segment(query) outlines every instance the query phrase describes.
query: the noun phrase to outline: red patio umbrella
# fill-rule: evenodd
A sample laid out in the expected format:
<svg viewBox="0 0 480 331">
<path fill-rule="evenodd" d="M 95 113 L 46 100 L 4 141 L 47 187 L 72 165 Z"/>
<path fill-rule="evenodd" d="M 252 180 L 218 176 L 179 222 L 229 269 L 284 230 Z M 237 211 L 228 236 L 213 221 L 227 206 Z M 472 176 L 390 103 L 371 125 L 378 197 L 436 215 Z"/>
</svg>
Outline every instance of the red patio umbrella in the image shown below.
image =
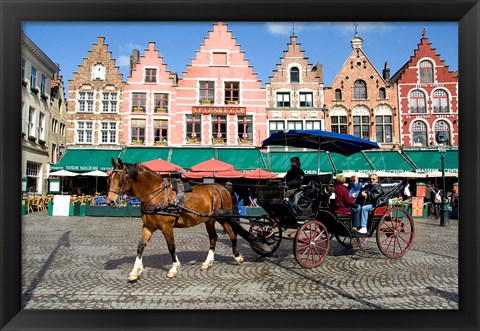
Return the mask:
<svg viewBox="0 0 480 331">
<path fill-rule="evenodd" d="M 277 175 L 268 171 L 261 169 L 255 169 L 245 173 L 245 178 L 252 179 L 272 179 L 277 178 Z"/>
<path fill-rule="evenodd" d="M 242 172 L 237 170 L 229 170 L 225 171 L 219 171 L 214 173 L 214 177 L 219 178 L 243 178 L 245 177 L 245 173 Z"/>
<path fill-rule="evenodd" d="M 181 174 L 182 178 L 199 178 L 210 177 L 214 177 L 214 172 L 209 171 L 193 172 L 189 171 Z"/>
<path fill-rule="evenodd" d="M 171 172 L 184 172 L 184 169 L 181 167 L 166 161 L 159 158 L 154 160 L 148 161 L 141 163 L 144 167 L 145 166 L 154 171 L 163 174 L 167 174 Z"/>
<path fill-rule="evenodd" d="M 190 171 L 197 172 L 201 171 L 205 171 L 209 172 L 214 171 L 214 172 L 221 171 L 233 170 L 233 165 L 224 162 L 219 160 L 213 159 L 211 159 L 197 164 L 191 167 Z"/>
</svg>

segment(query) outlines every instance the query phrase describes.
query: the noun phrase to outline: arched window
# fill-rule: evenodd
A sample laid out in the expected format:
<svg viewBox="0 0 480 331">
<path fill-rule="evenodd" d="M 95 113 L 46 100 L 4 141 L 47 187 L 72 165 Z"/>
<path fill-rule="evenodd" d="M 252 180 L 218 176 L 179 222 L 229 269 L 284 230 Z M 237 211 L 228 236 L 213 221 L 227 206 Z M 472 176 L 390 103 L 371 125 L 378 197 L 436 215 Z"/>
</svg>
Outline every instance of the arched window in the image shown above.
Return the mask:
<svg viewBox="0 0 480 331">
<path fill-rule="evenodd" d="M 443 132 L 447 133 L 448 140 L 446 143 L 446 145 L 451 145 L 450 138 L 450 128 L 447 122 L 442 120 L 441 120 L 437 122 L 436 123 L 434 127 L 435 135 L 435 137 L 438 132 Z"/>
<path fill-rule="evenodd" d="M 361 80 L 357 80 L 354 84 L 354 99 L 363 99 L 363 100 L 367 99 L 367 93 L 366 84 L 365 82 Z"/>
<path fill-rule="evenodd" d="M 384 89 L 383 87 L 379 89 L 379 99 L 385 100 L 386 98 L 386 92 L 385 87 Z"/>
<path fill-rule="evenodd" d="M 409 98 L 410 110 L 411 113 L 426 113 L 426 104 L 425 95 L 422 91 L 418 90 L 413 90 L 415 91 L 412 91 Z"/>
<path fill-rule="evenodd" d="M 335 100 L 342 100 L 342 93 L 341 89 L 336 89 L 335 92 Z"/>
<path fill-rule="evenodd" d="M 290 82 L 293 83 L 299 83 L 299 69 L 296 67 L 292 67 L 290 70 Z"/>
<path fill-rule="evenodd" d="M 448 95 L 445 90 L 437 90 L 433 92 L 433 112 L 436 113 L 448 113 L 449 111 L 449 106 Z"/>
<path fill-rule="evenodd" d="M 427 129 L 426 124 L 420 121 L 415 121 L 412 126 L 412 136 L 413 146 L 419 147 L 424 146 L 426 146 L 427 138 Z"/>
<path fill-rule="evenodd" d="M 419 69 L 420 83 L 433 83 L 433 67 L 431 62 L 429 61 L 421 61 L 419 65 Z"/>
</svg>

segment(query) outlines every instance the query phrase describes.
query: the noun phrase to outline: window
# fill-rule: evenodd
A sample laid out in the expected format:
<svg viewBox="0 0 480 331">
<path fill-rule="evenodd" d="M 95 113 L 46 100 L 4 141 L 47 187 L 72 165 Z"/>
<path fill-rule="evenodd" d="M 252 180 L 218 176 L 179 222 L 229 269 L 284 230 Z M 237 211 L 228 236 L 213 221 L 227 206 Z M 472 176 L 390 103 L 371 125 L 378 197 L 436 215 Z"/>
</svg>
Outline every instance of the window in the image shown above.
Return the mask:
<svg viewBox="0 0 480 331">
<path fill-rule="evenodd" d="M 186 124 L 187 140 L 192 138 L 199 139 L 201 138 L 201 115 L 197 115 L 187 114 L 186 117 Z"/>
<path fill-rule="evenodd" d="M 239 102 L 239 82 L 225 82 L 225 93 L 224 97 L 225 101 L 225 104 L 238 104 Z"/>
<path fill-rule="evenodd" d="M 441 120 L 437 122 L 434 127 L 435 135 L 435 137 L 438 132 L 443 132 L 447 133 L 448 140 L 446 143 L 447 147 L 449 145 L 451 145 L 450 140 L 450 128 L 447 122 L 442 120 Z"/>
<path fill-rule="evenodd" d="M 302 130 L 303 128 L 303 122 L 301 121 L 287 121 L 287 128 L 290 130 Z"/>
<path fill-rule="evenodd" d="M 134 112 L 145 112 L 146 110 L 146 100 L 147 96 L 146 93 L 132 93 L 132 109 L 130 109 Z"/>
<path fill-rule="evenodd" d="M 392 127 L 393 129 L 392 120 L 392 116 L 390 115 L 378 115 L 374 118 L 376 118 L 376 141 L 380 143 L 391 143 L 393 142 L 392 137 Z"/>
<path fill-rule="evenodd" d="M 313 107 L 313 93 L 311 92 L 300 92 L 299 95 L 299 102 L 300 100 L 299 106 L 302 107 Z"/>
<path fill-rule="evenodd" d="M 290 83 L 299 83 L 299 69 L 296 67 L 292 67 L 290 70 Z"/>
<path fill-rule="evenodd" d="M 253 117 L 252 115 L 248 115 L 246 116 L 238 116 L 238 140 L 243 143 L 247 143 L 251 144 L 253 141 Z"/>
<path fill-rule="evenodd" d="M 104 80 L 105 78 L 105 69 L 103 65 L 102 64 L 98 64 L 92 68 L 92 79 L 95 80 Z"/>
<path fill-rule="evenodd" d="M 221 142 L 218 140 L 221 140 L 224 144 L 227 140 L 227 117 L 224 115 L 212 115 L 212 130 L 214 142 Z"/>
<path fill-rule="evenodd" d="M 421 61 L 419 65 L 420 83 L 433 83 L 433 67 L 431 62 L 429 61 Z"/>
<path fill-rule="evenodd" d="M 276 97 L 276 107 L 290 107 L 290 93 L 288 92 L 277 92 Z"/>
<path fill-rule="evenodd" d="M 28 123 L 28 136 L 36 137 L 35 130 L 35 109 L 31 107 L 29 108 Z"/>
<path fill-rule="evenodd" d="M 321 128 L 321 121 L 306 121 L 305 125 L 306 130 L 320 130 Z"/>
<path fill-rule="evenodd" d="M 426 109 L 425 104 L 426 106 L 425 96 L 423 92 L 419 90 L 415 90 L 411 92 L 409 100 L 410 106 L 410 112 L 413 113 L 426 113 Z"/>
<path fill-rule="evenodd" d="M 23 82 L 25 79 L 26 62 L 23 58 L 22 58 L 21 63 L 21 78 Z"/>
<path fill-rule="evenodd" d="M 358 99 L 363 100 L 367 99 L 367 93 L 366 84 L 365 82 L 361 80 L 357 80 L 354 84 L 354 99 Z"/>
<path fill-rule="evenodd" d="M 117 93 L 115 92 L 111 92 L 105 93 L 105 91 L 102 95 L 102 112 L 110 112 L 114 113 L 117 112 Z"/>
<path fill-rule="evenodd" d="M 159 113 L 167 113 L 168 111 L 168 106 L 169 94 L 167 93 L 155 93 L 154 96 L 154 112 Z"/>
<path fill-rule="evenodd" d="M 145 140 L 145 133 L 146 121 L 144 120 L 132 120 L 131 125 L 132 140 L 132 144 L 138 143 L 139 144 L 143 144 Z"/>
<path fill-rule="evenodd" d="M 93 122 L 82 121 L 78 121 L 77 124 L 77 143 L 92 143 L 93 131 Z"/>
<path fill-rule="evenodd" d="M 158 142 L 167 142 L 168 134 L 168 120 L 154 120 L 154 139 L 155 143 Z"/>
<path fill-rule="evenodd" d="M 215 85 L 213 81 L 201 81 L 200 84 L 199 97 L 200 95 L 200 102 L 207 102 L 214 103 L 215 99 L 214 92 L 215 94 Z"/>
<path fill-rule="evenodd" d="M 336 89 L 335 92 L 335 100 L 340 101 L 338 100 L 342 100 L 342 90 L 340 89 Z"/>
<path fill-rule="evenodd" d="M 212 55 L 212 65 L 227 65 L 227 53 L 225 52 L 213 52 Z"/>
<path fill-rule="evenodd" d="M 115 144 L 117 141 L 117 123 L 115 122 L 101 122 L 101 143 L 104 144 Z"/>
<path fill-rule="evenodd" d="M 145 68 L 145 76 L 144 81 L 148 83 L 155 83 L 157 80 L 157 69 L 153 68 Z"/>
<path fill-rule="evenodd" d="M 354 131 L 353 135 L 360 138 L 365 139 L 369 139 L 369 127 L 370 129 L 369 120 L 369 116 L 362 115 L 360 116 L 353 116 L 353 131 Z"/>
<path fill-rule="evenodd" d="M 412 136 L 413 146 L 426 146 L 427 136 L 427 129 L 426 124 L 420 121 L 415 121 L 412 125 Z"/>
<path fill-rule="evenodd" d="M 379 89 L 379 99 L 384 100 L 386 99 L 386 92 L 385 87 L 384 89 L 383 87 Z"/>
<path fill-rule="evenodd" d="M 26 171 L 27 181 L 27 188 L 29 192 L 39 192 L 41 188 L 39 184 L 40 184 L 41 166 L 41 164 L 27 161 Z"/>
<path fill-rule="evenodd" d="M 38 129 L 39 133 L 39 140 L 41 140 L 45 141 L 45 126 L 46 122 L 45 120 L 46 118 L 45 113 L 41 112 L 39 114 L 39 125 Z"/>
<path fill-rule="evenodd" d="M 46 78 L 42 73 L 41 77 L 40 90 L 41 94 L 46 94 Z"/>
<path fill-rule="evenodd" d="M 341 133 L 346 134 L 347 132 L 347 116 L 331 116 L 331 131 L 337 133 Z"/>
<path fill-rule="evenodd" d="M 448 96 L 445 90 L 437 90 L 433 92 L 433 112 L 438 113 L 448 113 L 449 111 L 449 105 Z"/>
<path fill-rule="evenodd" d="M 31 68 L 30 83 L 30 88 L 32 89 L 36 88 L 36 80 L 37 70 L 36 68 L 32 66 Z"/>
<path fill-rule="evenodd" d="M 93 107 L 94 93 L 92 92 L 79 92 L 78 101 L 78 107 L 77 111 L 80 112 L 93 112 Z"/>
<path fill-rule="evenodd" d="M 269 133 L 270 135 L 279 131 L 281 131 L 285 129 L 285 125 L 284 121 L 270 121 L 269 124 Z"/>
</svg>

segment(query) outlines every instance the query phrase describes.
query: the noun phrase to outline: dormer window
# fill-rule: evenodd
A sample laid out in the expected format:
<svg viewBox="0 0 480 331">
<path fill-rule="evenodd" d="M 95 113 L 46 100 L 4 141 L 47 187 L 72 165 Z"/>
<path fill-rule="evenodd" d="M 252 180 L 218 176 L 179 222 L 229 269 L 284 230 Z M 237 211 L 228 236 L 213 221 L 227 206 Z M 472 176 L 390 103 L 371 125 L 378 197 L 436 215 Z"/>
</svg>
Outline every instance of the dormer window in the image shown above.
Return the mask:
<svg viewBox="0 0 480 331">
<path fill-rule="evenodd" d="M 290 70 L 290 82 L 293 83 L 299 83 L 299 71 L 298 67 L 292 67 Z"/>
<path fill-rule="evenodd" d="M 145 77 L 144 81 L 150 83 L 155 83 L 157 80 L 157 69 L 153 68 L 145 68 Z"/>
<path fill-rule="evenodd" d="M 93 69 L 93 80 L 105 80 L 105 69 L 103 65 L 101 64 L 97 64 Z"/>
<path fill-rule="evenodd" d="M 431 62 L 429 61 L 421 61 L 419 65 L 419 69 L 420 83 L 433 83 L 433 67 Z"/>
</svg>

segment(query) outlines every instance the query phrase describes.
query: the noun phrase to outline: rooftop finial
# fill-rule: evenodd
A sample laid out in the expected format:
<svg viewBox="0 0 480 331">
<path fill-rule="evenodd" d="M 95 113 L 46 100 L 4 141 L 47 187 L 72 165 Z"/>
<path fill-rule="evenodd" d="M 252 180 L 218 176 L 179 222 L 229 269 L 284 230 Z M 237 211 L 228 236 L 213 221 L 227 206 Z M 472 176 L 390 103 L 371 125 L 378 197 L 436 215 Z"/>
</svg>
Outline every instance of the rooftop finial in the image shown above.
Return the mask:
<svg viewBox="0 0 480 331">
<path fill-rule="evenodd" d="M 359 24 L 360 23 L 357 22 L 353 23 L 353 24 L 355 32 L 355 36 L 357 36 L 358 35 L 357 28 Z"/>
<path fill-rule="evenodd" d="M 426 36 L 427 30 L 425 27 L 422 32 L 422 37 L 425 38 Z"/>
</svg>

